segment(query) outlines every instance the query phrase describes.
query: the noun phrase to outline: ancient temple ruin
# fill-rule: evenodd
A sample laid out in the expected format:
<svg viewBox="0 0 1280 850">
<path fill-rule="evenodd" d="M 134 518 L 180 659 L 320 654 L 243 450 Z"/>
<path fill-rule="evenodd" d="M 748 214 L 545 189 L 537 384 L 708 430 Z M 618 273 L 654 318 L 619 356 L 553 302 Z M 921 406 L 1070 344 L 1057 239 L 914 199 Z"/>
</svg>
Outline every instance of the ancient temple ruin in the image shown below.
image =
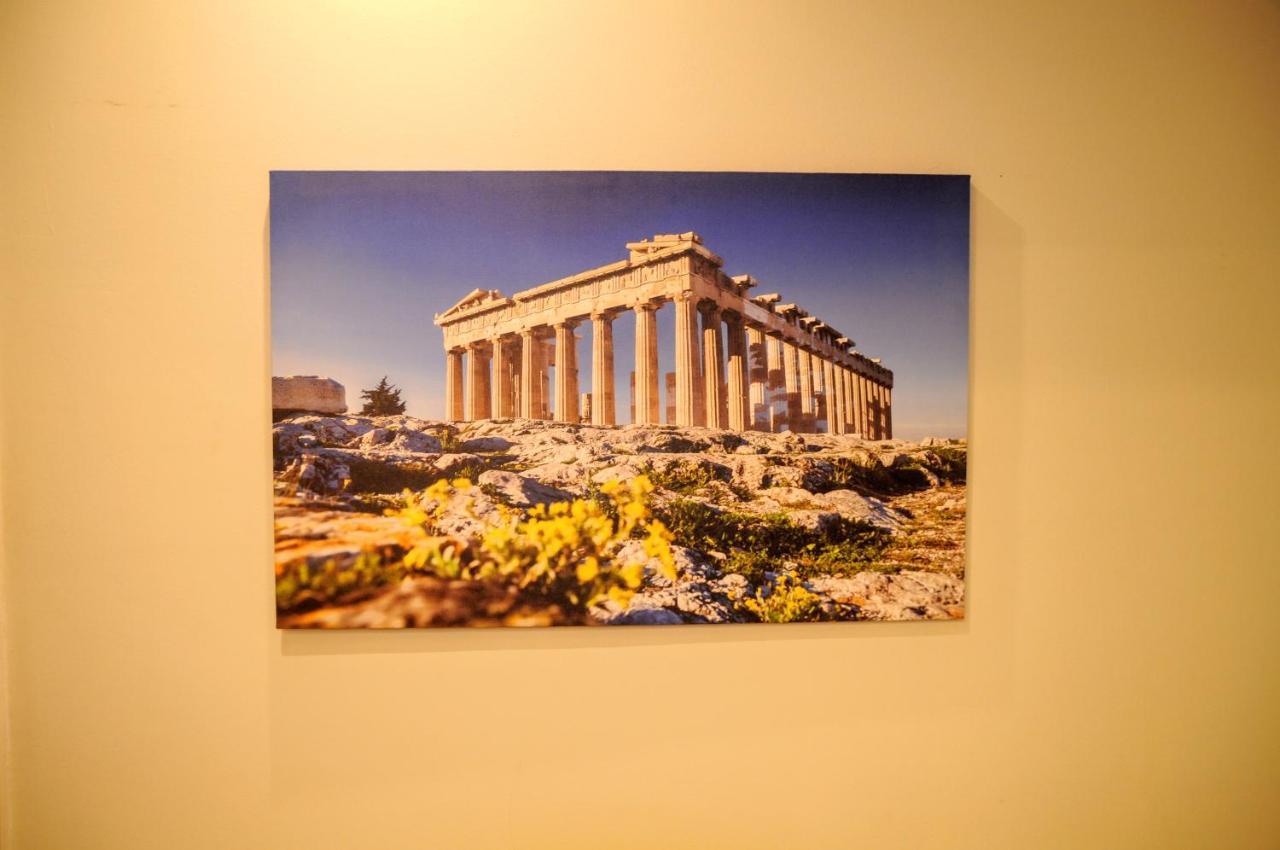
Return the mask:
<svg viewBox="0 0 1280 850">
<path fill-rule="evenodd" d="M 777 294 L 751 295 L 758 282 L 749 275 L 729 276 L 722 271 L 723 260 L 705 247 L 697 233 L 688 232 L 627 243 L 630 258 L 506 296 L 495 290 L 475 290 L 433 321 L 442 328 L 447 359 L 445 417 L 453 421 L 519 417 L 579 423 L 585 418 L 595 425 L 616 425 L 613 319 L 633 310 L 636 322 L 632 417 L 636 424 L 660 424 L 657 310 L 668 301 L 675 306 L 674 422 L 678 425 L 748 430 L 848 433 L 879 440 L 891 438 L 893 372 L 855 350 L 853 339 Z M 592 388 L 579 397 L 576 326 L 588 320 L 592 323 Z"/>
</svg>

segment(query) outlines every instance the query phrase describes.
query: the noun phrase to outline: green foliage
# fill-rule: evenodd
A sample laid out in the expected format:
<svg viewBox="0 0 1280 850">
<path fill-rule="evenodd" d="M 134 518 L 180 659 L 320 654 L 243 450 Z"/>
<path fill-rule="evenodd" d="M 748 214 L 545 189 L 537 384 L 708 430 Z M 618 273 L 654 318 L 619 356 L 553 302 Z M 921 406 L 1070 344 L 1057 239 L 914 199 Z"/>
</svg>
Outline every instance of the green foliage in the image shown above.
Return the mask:
<svg viewBox="0 0 1280 850">
<path fill-rule="evenodd" d="M 439 481 L 454 478 L 463 478 L 474 480 L 488 468 L 481 461 L 468 461 L 451 468 L 447 474 L 430 465 L 414 463 L 391 463 L 352 456 L 342 458 L 350 470 L 351 477 L 350 492 L 358 494 L 368 502 L 373 495 L 399 495 L 405 491 L 420 491 Z"/>
<path fill-rule="evenodd" d="M 488 469 L 487 465 L 482 461 L 476 460 L 469 460 L 450 468 L 448 476 L 438 476 L 442 479 L 446 478 L 453 479 L 466 479 L 474 482 L 478 477 Z"/>
<path fill-rule="evenodd" d="M 406 406 L 400 397 L 400 390 L 388 382 L 388 378 L 384 375 L 375 388 L 361 391 L 364 404 L 361 410 L 361 415 L 377 416 L 403 414 Z"/>
<path fill-rule="evenodd" d="M 941 462 L 941 467 L 937 468 L 930 464 L 928 468 L 918 459 L 911 457 L 897 463 L 891 468 L 884 467 L 879 461 L 872 459 L 865 461 L 855 458 L 841 456 L 829 459 L 830 473 L 822 483 L 813 489 L 820 493 L 840 489 L 851 489 L 865 494 L 896 495 L 925 489 L 930 486 L 929 471 L 944 481 L 964 483 L 967 462 L 965 449 L 945 446 L 931 449 Z"/>
<path fill-rule="evenodd" d="M 754 598 L 746 599 L 743 608 L 763 623 L 783 623 L 821 620 L 826 619 L 820 597 L 806 589 L 796 577 L 783 574 L 771 586 L 759 589 Z"/>
<path fill-rule="evenodd" d="M 752 585 L 758 585 L 764 583 L 767 579 L 766 572 L 777 572 L 780 568 L 780 559 L 766 552 L 749 551 L 736 549 L 727 554 L 725 560 L 721 562 L 720 567 L 725 573 L 735 573 L 743 575 Z"/>
<path fill-rule="evenodd" d="M 784 514 L 753 515 L 722 509 L 691 499 L 678 499 L 654 511 L 681 545 L 705 551 L 716 551 L 728 554 L 735 549 L 779 555 L 795 553 L 813 540 L 812 533 L 790 521 Z"/>
<path fill-rule="evenodd" d="M 401 510 L 404 506 L 404 501 L 401 493 L 390 494 L 386 493 L 363 492 L 354 494 L 349 505 L 353 510 L 365 513 L 372 513 L 380 516 L 385 514 L 388 510 Z"/>
<path fill-rule="evenodd" d="M 877 559 L 888 545 L 887 534 L 874 530 L 857 532 L 852 539 L 831 544 L 805 563 L 806 572 L 811 573 L 842 574 L 865 571 L 888 572 L 898 572 L 901 568 L 881 564 Z"/>
<path fill-rule="evenodd" d="M 708 466 L 673 464 L 662 470 L 656 470 L 650 465 L 646 466 L 644 472 L 656 487 L 683 494 L 693 494 L 701 491 L 718 480 L 715 470 Z"/>
<path fill-rule="evenodd" d="M 943 469 L 936 471 L 940 478 L 950 483 L 965 483 L 967 478 L 967 451 L 963 448 L 951 446 L 939 446 L 932 449 L 933 453 L 939 457 L 943 464 Z"/>
<path fill-rule="evenodd" d="M 363 494 L 398 494 L 405 490 L 421 490 L 441 478 L 440 473 L 431 466 L 420 464 L 394 464 L 362 458 L 353 455 L 342 459 L 350 468 L 351 478 L 350 491 Z"/>
<path fill-rule="evenodd" d="M 276 580 L 277 606 L 279 610 L 294 610 L 332 603 L 346 597 L 356 597 L 370 590 L 399 581 L 405 572 L 396 562 L 385 563 L 383 557 L 375 552 L 365 552 L 343 564 L 335 559 L 329 559 L 317 566 L 304 559 L 289 564 L 279 570 Z"/>
<path fill-rule="evenodd" d="M 721 567 L 725 572 L 742 574 L 754 584 L 764 581 L 766 572 L 778 572 L 788 564 L 804 575 L 858 571 L 873 563 L 890 542 L 888 533 L 867 524 L 842 518 L 827 524 L 819 532 L 800 526 L 784 514 L 751 515 L 722 509 L 694 500 L 680 499 L 654 511 L 679 544 L 704 551 L 716 551 L 727 555 Z"/>
<path fill-rule="evenodd" d="M 864 493 L 877 493 L 884 494 L 896 492 L 899 486 L 892 474 L 874 459 L 864 462 L 851 457 L 839 456 L 829 460 L 831 468 L 829 476 L 820 486 L 812 488 L 815 492 L 821 493 L 841 489 L 849 489 Z"/>
<path fill-rule="evenodd" d="M 451 427 L 445 427 L 436 433 L 440 442 L 442 453 L 457 453 L 461 451 L 461 441 L 457 430 Z"/>
</svg>

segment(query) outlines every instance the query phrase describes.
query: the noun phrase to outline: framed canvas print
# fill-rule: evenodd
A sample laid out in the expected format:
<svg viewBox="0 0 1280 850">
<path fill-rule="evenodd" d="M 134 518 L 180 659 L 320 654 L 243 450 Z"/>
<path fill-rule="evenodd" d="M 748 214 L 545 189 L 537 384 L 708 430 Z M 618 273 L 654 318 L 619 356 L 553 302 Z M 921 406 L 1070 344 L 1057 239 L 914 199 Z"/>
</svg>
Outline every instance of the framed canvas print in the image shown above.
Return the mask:
<svg viewBox="0 0 1280 850">
<path fill-rule="evenodd" d="M 284 628 L 669 625 L 959 618 L 965 612 L 970 179 L 951 175 L 605 172 L 272 172 L 270 216 L 275 583 L 278 625 Z"/>
</svg>

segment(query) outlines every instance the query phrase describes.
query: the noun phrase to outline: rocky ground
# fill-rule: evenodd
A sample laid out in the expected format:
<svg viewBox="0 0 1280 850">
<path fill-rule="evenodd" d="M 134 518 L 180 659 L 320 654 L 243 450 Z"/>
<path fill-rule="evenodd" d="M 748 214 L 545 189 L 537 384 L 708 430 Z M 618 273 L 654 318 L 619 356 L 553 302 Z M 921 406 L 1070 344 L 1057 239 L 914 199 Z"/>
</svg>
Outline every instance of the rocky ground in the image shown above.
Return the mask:
<svg viewBox="0 0 1280 850">
<path fill-rule="evenodd" d="M 295 415 L 274 424 L 277 597 L 281 626 L 380 627 L 451 625 L 656 624 L 806 620 L 955 618 L 963 616 L 966 446 L 962 441 L 865 441 L 848 435 L 744 433 L 664 426 L 597 427 L 524 420 L 492 420 L 454 425 L 402 416 L 379 417 Z M 644 475 L 655 485 L 646 507 L 669 530 L 676 577 L 666 576 L 640 539 L 617 542 L 608 556 L 616 563 L 645 563 L 643 578 L 629 598 L 598 600 L 589 606 L 509 580 L 462 578 L 405 557 L 426 538 L 435 551 L 471 553 L 487 531 L 505 523 L 516 524 L 537 505 L 599 501 L 609 482 Z M 405 491 L 420 493 L 442 479 L 475 485 L 437 498 L 429 526 L 406 521 Z"/>
</svg>

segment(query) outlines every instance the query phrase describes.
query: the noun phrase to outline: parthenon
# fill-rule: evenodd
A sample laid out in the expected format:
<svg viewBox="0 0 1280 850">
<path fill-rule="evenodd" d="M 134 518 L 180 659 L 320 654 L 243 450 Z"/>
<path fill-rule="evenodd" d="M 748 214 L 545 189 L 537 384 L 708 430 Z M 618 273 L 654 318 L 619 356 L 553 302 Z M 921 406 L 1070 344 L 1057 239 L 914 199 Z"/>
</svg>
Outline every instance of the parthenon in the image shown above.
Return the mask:
<svg viewBox="0 0 1280 850">
<path fill-rule="evenodd" d="M 630 258 L 505 296 L 496 290 L 476 289 L 433 320 L 443 331 L 446 360 L 446 419 L 454 421 L 517 417 L 579 423 L 589 407 L 589 422 L 603 426 L 617 425 L 613 331 L 614 318 L 633 310 L 636 324 L 631 421 L 637 424 L 660 424 L 657 309 L 671 301 L 675 315 L 674 387 L 673 424 L 724 429 L 858 434 L 868 439 L 891 439 L 893 372 L 859 352 L 847 335 L 777 294 L 750 295 L 759 282 L 749 275 L 730 276 L 722 271 L 723 260 L 705 247 L 699 234 L 687 231 L 626 244 Z M 579 395 L 576 327 L 589 319 L 592 329 L 591 392 Z"/>
</svg>

